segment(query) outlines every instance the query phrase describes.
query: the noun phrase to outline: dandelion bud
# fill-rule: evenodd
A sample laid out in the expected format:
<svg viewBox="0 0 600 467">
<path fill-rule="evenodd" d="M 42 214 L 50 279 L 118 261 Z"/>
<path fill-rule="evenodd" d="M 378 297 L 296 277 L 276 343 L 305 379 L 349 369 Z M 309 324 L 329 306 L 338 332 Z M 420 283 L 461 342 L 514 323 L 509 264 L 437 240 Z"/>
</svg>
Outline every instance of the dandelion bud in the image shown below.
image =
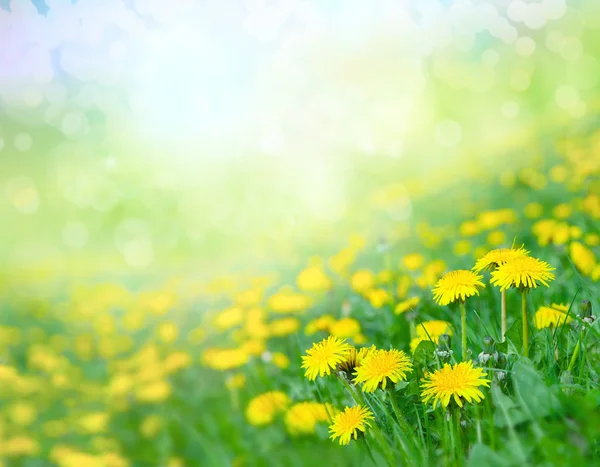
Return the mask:
<svg viewBox="0 0 600 467">
<path fill-rule="evenodd" d="M 451 336 L 447 334 L 443 334 L 439 336 L 438 343 L 438 350 L 441 351 L 449 351 L 451 346 Z"/>
<path fill-rule="evenodd" d="M 499 371 L 494 373 L 498 381 L 503 381 L 506 377 L 506 372 L 504 371 Z"/>
<path fill-rule="evenodd" d="M 492 337 L 486 335 L 483 339 L 483 353 L 489 354 L 493 354 L 495 351 L 495 342 Z"/>
<path fill-rule="evenodd" d="M 580 315 L 583 319 L 588 318 L 592 316 L 592 306 L 590 301 L 588 300 L 583 300 L 580 304 L 579 311 L 580 309 Z"/>
</svg>

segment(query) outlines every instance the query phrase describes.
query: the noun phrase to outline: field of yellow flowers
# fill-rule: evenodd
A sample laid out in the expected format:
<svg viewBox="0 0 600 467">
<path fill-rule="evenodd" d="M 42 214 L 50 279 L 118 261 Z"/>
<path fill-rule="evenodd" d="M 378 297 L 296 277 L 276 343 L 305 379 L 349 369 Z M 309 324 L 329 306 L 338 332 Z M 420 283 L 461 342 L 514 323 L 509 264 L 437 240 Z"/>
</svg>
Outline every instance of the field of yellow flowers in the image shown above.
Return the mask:
<svg viewBox="0 0 600 467">
<path fill-rule="evenodd" d="M 36 275 L 2 277 L 0 293 L 0 466 L 151 467 L 325 465 L 467 465 L 471 466 L 594 465 L 600 461 L 600 423 L 599 354 L 600 330 L 594 316 L 600 308 L 600 132 L 567 141 L 555 140 L 547 154 L 510 170 L 481 172 L 444 186 L 443 196 L 430 188 L 414 198 L 415 225 L 381 221 L 380 237 L 340 231 L 335 251 L 317 256 L 309 251 L 299 268 L 282 260 L 276 268 L 208 279 L 182 274 L 142 281 L 96 279 L 83 282 Z M 381 187 L 366 203 L 373 212 L 384 213 L 399 203 L 395 186 Z"/>
</svg>

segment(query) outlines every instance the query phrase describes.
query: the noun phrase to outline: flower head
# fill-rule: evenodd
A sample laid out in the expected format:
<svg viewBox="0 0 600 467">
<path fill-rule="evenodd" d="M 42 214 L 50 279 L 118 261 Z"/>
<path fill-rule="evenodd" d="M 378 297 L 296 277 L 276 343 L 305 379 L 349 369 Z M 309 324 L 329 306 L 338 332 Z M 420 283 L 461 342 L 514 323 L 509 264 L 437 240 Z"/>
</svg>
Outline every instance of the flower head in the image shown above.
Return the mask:
<svg viewBox="0 0 600 467">
<path fill-rule="evenodd" d="M 395 314 L 400 314 L 412 309 L 414 309 L 418 304 L 421 298 L 417 297 L 412 297 L 397 304 L 394 310 Z"/>
<path fill-rule="evenodd" d="M 499 266 L 492 274 L 491 282 L 502 290 L 505 290 L 511 287 L 516 287 L 522 289 L 536 288 L 540 283 L 548 287 L 548 282 L 553 280 L 555 276 L 551 271 L 555 269 L 545 262 L 535 258 L 527 256 L 523 256 L 514 259 Z"/>
<path fill-rule="evenodd" d="M 347 445 L 352 438 L 358 439 L 359 434 L 363 434 L 370 425 L 370 420 L 374 419 L 372 412 L 368 408 L 359 406 L 353 407 L 346 407 L 345 410 L 336 416 L 329 428 L 332 440 L 339 438 L 340 445 Z"/>
<path fill-rule="evenodd" d="M 479 402 L 485 397 L 479 388 L 481 386 L 489 387 L 490 380 L 482 378 L 488 374 L 484 373 L 482 368 L 474 368 L 472 362 L 461 362 L 454 365 L 445 364 L 444 367 L 426 376 L 423 380 L 422 386 L 423 390 L 421 394 L 424 404 L 433 398 L 433 403 L 434 409 L 440 402 L 443 407 L 447 407 L 452 397 L 459 407 L 463 407 L 463 399 L 470 403 L 473 401 Z"/>
<path fill-rule="evenodd" d="M 485 286 L 480 280 L 484 277 L 478 275 L 471 271 L 465 270 L 456 270 L 446 274 L 438 281 L 433 290 L 434 299 L 438 304 L 444 306 L 459 301 L 463 302 L 473 295 L 479 295 L 479 290 Z"/>
<path fill-rule="evenodd" d="M 564 304 L 553 304 L 550 306 L 543 306 L 538 309 L 535 315 L 535 324 L 538 329 L 549 328 L 554 328 L 572 321 L 571 317 L 567 315 L 568 310 L 568 306 Z"/>
<path fill-rule="evenodd" d="M 290 401 L 289 397 L 284 393 L 280 391 L 270 391 L 255 397 L 249 403 L 246 410 L 246 417 L 249 423 L 256 426 L 262 426 L 272 423 L 276 414 L 285 410 L 285 408 L 289 405 Z"/>
<path fill-rule="evenodd" d="M 288 432 L 292 435 L 314 434 L 317 422 L 322 422 L 329 421 L 329 413 L 334 413 L 334 409 L 331 405 L 310 401 L 306 401 L 293 404 L 286 413 L 285 418 L 285 424 Z"/>
<path fill-rule="evenodd" d="M 373 392 L 380 387 L 385 390 L 388 380 L 395 383 L 406 379 L 406 374 L 412 371 L 412 365 L 407 355 L 403 352 L 395 349 L 387 350 L 383 350 L 379 349 L 370 351 L 367 357 L 363 360 L 361 365 L 356 368 L 355 373 L 355 383 L 363 383 L 363 391 L 368 392 Z"/>
<path fill-rule="evenodd" d="M 486 270 L 492 270 L 505 263 L 515 258 L 528 255 L 528 251 L 522 247 L 517 249 L 511 248 L 503 248 L 491 250 L 485 255 L 476 261 L 476 263 L 472 270 L 477 273 Z"/>
<path fill-rule="evenodd" d="M 360 366 L 364 360 L 371 352 L 376 350 L 374 345 L 370 347 L 365 347 L 358 349 L 352 345 L 349 350 L 345 355 L 345 359 L 339 364 L 338 369 L 345 372 L 350 380 L 352 378 L 356 368 Z"/>
<path fill-rule="evenodd" d="M 331 336 L 318 343 L 313 344 L 312 348 L 306 351 L 307 355 L 302 357 L 302 368 L 306 369 L 305 376 L 310 380 L 315 380 L 317 376 L 329 375 L 332 369 L 336 369 L 337 365 L 344 361 L 345 355 L 350 349 L 350 345 L 345 342 L 345 340 Z"/>
</svg>

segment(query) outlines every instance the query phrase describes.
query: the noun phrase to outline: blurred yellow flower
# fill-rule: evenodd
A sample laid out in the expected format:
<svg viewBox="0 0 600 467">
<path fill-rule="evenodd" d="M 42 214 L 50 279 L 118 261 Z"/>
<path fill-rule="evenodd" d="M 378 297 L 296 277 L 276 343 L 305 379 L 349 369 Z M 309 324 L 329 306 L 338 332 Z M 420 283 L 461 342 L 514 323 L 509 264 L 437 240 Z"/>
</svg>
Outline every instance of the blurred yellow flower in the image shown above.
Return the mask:
<svg viewBox="0 0 600 467">
<path fill-rule="evenodd" d="M 250 307 L 259 305 L 262 300 L 263 294 L 262 288 L 255 287 L 243 291 L 239 293 L 235 296 L 235 301 L 238 306 L 243 307 Z"/>
<path fill-rule="evenodd" d="M 290 403 L 289 397 L 284 393 L 280 391 L 271 391 L 259 395 L 250 400 L 245 412 L 248 422 L 255 426 L 263 426 L 272 423 L 276 415 L 284 411 Z"/>
<path fill-rule="evenodd" d="M 462 256 L 467 254 L 471 251 L 472 247 L 472 245 L 470 241 L 466 240 L 460 240 L 454 244 L 453 251 L 454 254 L 458 256 Z"/>
<path fill-rule="evenodd" d="M 165 373 L 170 374 L 178 371 L 184 368 L 189 367 L 192 363 L 192 357 L 188 353 L 181 351 L 176 351 L 169 354 L 166 358 L 164 362 L 164 369 Z"/>
<path fill-rule="evenodd" d="M 460 225 L 459 230 L 460 235 L 464 237 L 470 237 L 476 235 L 480 232 L 479 224 L 477 222 L 473 221 L 465 221 Z"/>
<path fill-rule="evenodd" d="M 361 327 L 359 321 L 355 319 L 350 317 L 346 317 L 338 320 L 333 323 L 330 328 L 331 335 L 341 338 L 350 338 L 360 333 L 361 331 Z"/>
<path fill-rule="evenodd" d="M 78 426 L 81 431 L 88 434 L 92 434 L 105 432 L 108 428 L 109 416 L 106 412 L 95 412 L 83 416 L 78 419 Z"/>
<path fill-rule="evenodd" d="M 489 233 L 486 240 L 488 245 L 493 246 L 498 246 L 504 243 L 506 243 L 506 236 L 504 232 L 499 230 L 494 230 Z"/>
<path fill-rule="evenodd" d="M 312 301 L 309 296 L 295 292 L 290 287 L 283 287 L 270 297 L 267 302 L 269 309 L 275 312 L 282 313 L 300 313 L 306 310 L 311 305 Z"/>
<path fill-rule="evenodd" d="M 395 308 L 394 310 L 395 314 L 401 314 L 416 307 L 420 301 L 420 297 L 413 297 L 411 298 L 398 303 Z"/>
<path fill-rule="evenodd" d="M 227 388 L 231 390 L 234 389 L 240 389 L 244 387 L 246 383 L 246 376 L 242 373 L 235 373 L 237 374 L 230 375 L 226 378 L 225 383 Z"/>
<path fill-rule="evenodd" d="M 303 291 L 316 293 L 325 291 L 331 288 L 332 282 L 320 266 L 310 266 L 299 272 L 296 281 L 299 289 Z"/>
<path fill-rule="evenodd" d="M 294 436 L 314 434 L 317 422 L 325 422 L 329 421 L 329 414 L 334 415 L 334 409 L 330 404 L 325 405 L 317 402 L 308 401 L 294 404 L 287 410 L 284 420 L 288 433 Z"/>
<path fill-rule="evenodd" d="M 269 323 L 269 335 L 277 337 L 282 337 L 287 335 L 296 333 L 300 327 L 300 322 L 297 318 L 289 317 L 273 321 Z"/>
<path fill-rule="evenodd" d="M 565 304 L 553 304 L 550 306 L 542 306 L 536 311 L 534 319 L 536 327 L 539 329 L 546 328 L 554 328 L 568 323 L 572 321 L 572 317 L 567 315 L 569 307 Z"/>
<path fill-rule="evenodd" d="M 373 272 L 369 270 L 364 269 L 355 272 L 350 279 L 350 285 L 354 291 L 360 294 L 365 294 L 375 286 L 375 276 Z"/>
<path fill-rule="evenodd" d="M 332 325 L 336 322 L 335 318 L 332 315 L 326 314 L 308 322 L 305 328 L 305 335 L 311 335 L 317 332 L 322 331 L 329 332 Z"/>
<path fill-rule="evenodd" d="M 366 294 L 366 297 L 369 301 L 372 307 L 376 308 L 380 308 L 387 304 L 392 303 L 393 299 L 392 295 L 388 291 L 384 289 L 378 288 L 369 290 Z"/>
<path fill-rule="evenodd" d="M 216 370 L 224 371 L 240 367 L 244 365 L 248 362 L 248 354 L 243 349 L 237 348 L 227 349 L 209 348 L 204 351 L 202 357 L 202 362 L 207 366 Z"/>
<path fill-rule="evenodd" d="M 572 212 L 572 207 L 567 203 L 563 203 L 554 207 L 552 211 L 553 216 L 558 219 L 566 219 L 571 216 Z"/>
<path fill-rule="evenodd" d="M 274 352 L 272 355 L 272 361 L 275 365 L 281 369 L 285 369 L 290 366 L 289 365 L 289 358 L 284 354 L 280 352 Z"/>
<path fill-rule="evenodd" d="M 34 439 L 28 436 L 15 436 L 3 439 L 0 445 L 0 455 L 8 458 L 15 457 L 33 455 L 37 454 L 40 449 L 39 443 Z"/>
<path fill-rule="evenodd" d="M 422 254 L 416 253 L 405 255 L 402 259 L 402 265 L 410 271 L 414 271 L 418 270 L 424 265 L 425 259 Z"/>
<path fill-rule="evenodd" d="M 30 425 L 34 422 L 37 417 L 37 411 L 35 407 L 31 403 L 22 401 L 21 402 L 17 402 L 8 407 L 8 412 L 11 419 L 14 424 L 21 426 L 26 426 Z"/>
<path fill-rule="evenodd" d="M 396 292 L 398 296 L 399 299 L 402 299 L 406 297 L 411 286 L 413 281 L 411 277 L 407 275 L 404 275 L 399 278 Z"/>
<path fill-rule="evenodd" d="M 581 273 L 587 276 L 590 276 L 596 265 L 597 260 L 593 252 L 580 242 L 574 241 L 569 246 L 569 255 L 573 263 Z"/>
<path fill-rule="evenodd" d="M 532 202 L 527 204 L 524 208 L 524 213 L 527 218 L 533 219 L 541 217 L 543 214 L 543 207 L 540 203 L 534 202 Z"/>
<path fill-rule="evenodd" d="M 452 336 L 453 334 L 451 326 L 447 321 L 439 320 L 429 320 L 418 324 L 415 329 L 417 336 L 425 339 L 430 337 L 437 342 L 437 338 L 442 335 L 445 334 Z"/>
<path fill-rule="evenodd" d="M 143 419 L 140 425 L 140 432 L 144 437 L 149 438 L 153 438 L 159 433 L 163 426 L 163 419 L 158 415 L 149 415 Z"/>
<path fill-rule="evenodd" d="M 213 321 L 213 325 L 218 329 L 223 331 L 241 325 L 244 319 L 243 308 L 235 306 L 237 307 L 231 307 L 221 311 L 214 317 Z"/>
<path fill-rule="evenodd" d="M 171 387 L 169 383 L 163 380 L 159 380 L 145 385 L 136 389 L 135 396 L 138 401 L 148 403 L 159 403 L 168 399 L 171 394 Z"/>
<path fill-rule="evenodd" d="M 174 342 L 177 338 L 179 334 L 179 330 L 175 323 L 169 322 L 164 322 L 159 325 L 158 331 L 158 335 L 161 341 L 166 344 L 170 344 Z"/>
</svg>

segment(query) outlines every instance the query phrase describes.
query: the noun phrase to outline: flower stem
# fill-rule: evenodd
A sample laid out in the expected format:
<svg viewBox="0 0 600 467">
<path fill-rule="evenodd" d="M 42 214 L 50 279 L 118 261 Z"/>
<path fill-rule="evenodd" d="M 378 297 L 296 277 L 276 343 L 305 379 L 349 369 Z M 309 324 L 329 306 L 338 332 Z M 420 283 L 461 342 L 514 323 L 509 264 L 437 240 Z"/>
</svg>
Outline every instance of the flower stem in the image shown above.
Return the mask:
<svg viewBox="0 0 600 467">
<path fill-rule="evenodd" d="M 527 291 L 523 289 L 522 294 L 522 325 L 523 353 L 525 357 L 529 356 L 528 328 L 527 303 Z"/>
<path fill-rule="evenodd" d="M 501 342 L 504 342 L 507 329 L 507 325 L 506 302 L 506 291 L 502 289 L 501 294 Z"/>
<path fill-rule="evenodd" d="M 582 339 L 583 341 L 584 330 L 582 329 L 581 331 L 573 353 L 568 366 L 567 371 L 571 372 L 573 370 L 575 363 L 580 351 L 581 345 Z"/>
<path fill-rule="evenodd" d="M 388 393 L 391 403 L 393 409 L 396 417 L 402 429 L 406 436 L 410 436 L 412 429 L 408 424 L 405 419 L 398 406 L 395 395 L 395 390 L 393 386 L 388 386 Z"/>
<path fill-rule="evenodd" d="M 462 346 L 462 357 L 463 361 L 467 361 L 467 345 L 466 322 L 466 310 L 465 303 L 462 301 L 460 305 L 461 309 L 461 322 L 462 334 L 461 338 Z"/>
</svg>

